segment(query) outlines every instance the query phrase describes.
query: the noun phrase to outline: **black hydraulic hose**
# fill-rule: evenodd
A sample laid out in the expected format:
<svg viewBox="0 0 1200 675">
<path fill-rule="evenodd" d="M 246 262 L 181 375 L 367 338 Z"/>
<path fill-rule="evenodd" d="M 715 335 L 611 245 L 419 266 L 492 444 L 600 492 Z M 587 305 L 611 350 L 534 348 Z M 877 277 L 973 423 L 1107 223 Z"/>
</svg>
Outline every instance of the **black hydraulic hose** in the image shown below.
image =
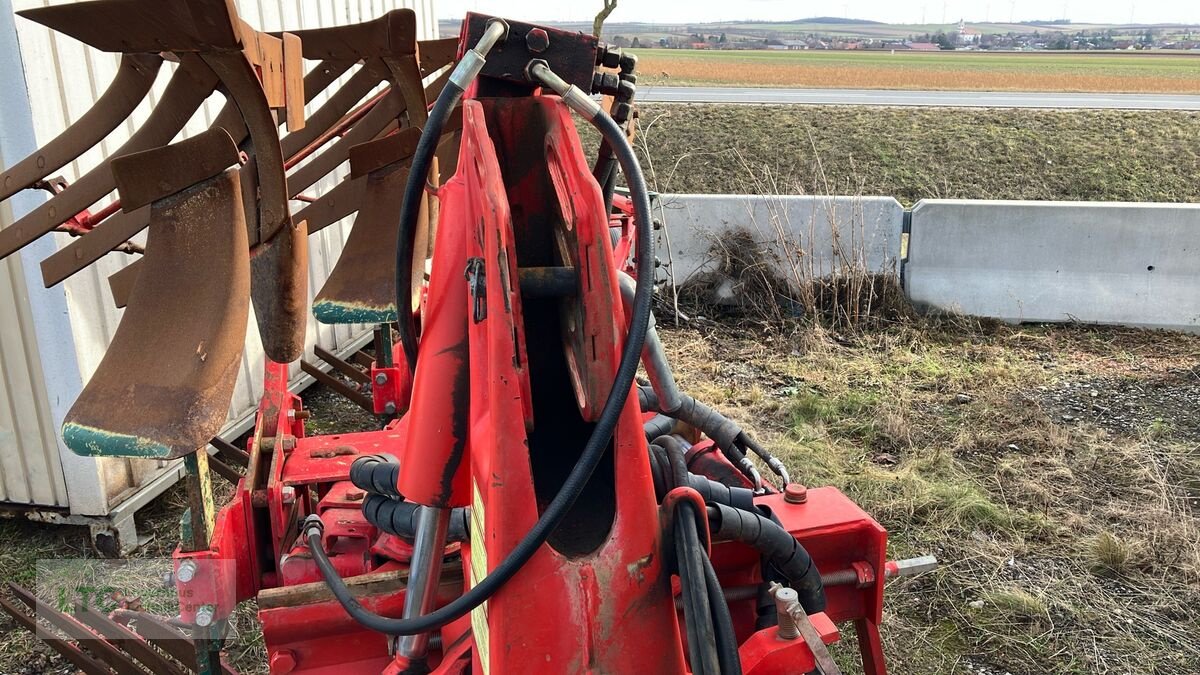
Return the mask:
<svg viewBox="0 0 1200 675">
<path fill-rule="evenodd" d="M 746 456 L 739 443 L 746 435 L 741 427 L 718 412 L 687 394 L 679 392 L 680 404 L 675 410 L 663 410 L 657 394 L 652 387 L 639 386 L 638 391 L 640 406 L 643 412 L 653 411 L 667 415 L 699 430 L 711 439 L 722 452 L 756 487 L 762 484 L 762 477 Z"/>
<path fill-rule="evenodd" d="M 488 22 L 483 36 L 475 47 L 467 51 L 453 71 L 431 110 L 413 155 L 403 195 L 396 249 L 396 315 L 398 331 L 410 373 L 415 372 L 418 345 L 415 321 L 412 315 L 412 267 L 415 244 L 416 225 L 429 172 L 445 125 L 466 89 L 482 69 L 485 57 L 494 45 L 508 34 L 508 25 L 498 18 Z"/>
<path fill-rule="evenodd" d="M 758 513 L 758 509 L 753 501 L 754 493 L 751 489 L 726 485 L 702 475 L 695 474 L 687 471 L 686 480 L 683 484 L 696 490 L 706 503 L 717 503 L 739 509 Z M 663 436 L 656 439 L 650 447 L 652 476 L 655 487 L 657 500 L 661 501 L 672 487 L 678 487 L 675 477 L 667 473 L 671 468 L 667 463 L 665 446 L 671 443 L 680 443 L 670 436 Z"/>
<path fill-rule="evenodd" d="M 689 661 L 693 674 L 720 673 L 720 668 L 716 645 L 717 638 L 710 600 L 704 577 L 704 565 L 707 558 L 699 538 L 693 503 L 681 501 L 676 503 L 672 516 L 674 545 L 676 557 L 676 572 L 679 577 L 688 643 Z M 688 473 L 681 444 L 669 437 L 659 439 L 669 465 L 671 486 L 686 485 Z"/>
<path fill-rule="evenodd" d="M 366 520 L 382 531 L 395 535 L 411 543 L 415 538 L 418 528 L 419 514 L 422 506 L 413 502 L 399 500 L 377 494 L 368 494 L 362 503 L 362 511 Z M 447 542 L 462 542 L 468 540 L 470 512 L 468 507 L 452 508 L 447 534 Z"/>
<path fill-rule="evenodd" d="M 670 433 L 676 425 L 676 420 L 668 416 L 662 414 L 658 414 L 650 420 L 644 423 L 643 428 L 648 441 Z"/>
<path fill-rule="evenodd" d="M 771 562 L 788 580 L 799 596 L 799 600 L 806 612 L 810 614 L 825 610 L 826 599 L 820 574 L 807 551 L 786 529 L 761 514 L 744 511 L 719 504 L 709 504 L 708 511 L 712 536 L 741 542 L 753 547 L 769 558 Z"/>
<path fill-rule="evenodd" d="M 305 524 L 306 539 L 314 559 L 332 593 L 350 616 L 367 628 L 392 635 L 413 635 L 431 631 L 459 618 L 488 599 L 515 575 L 541 547 L 576 502 L 607 450 L 626 400 L 632 390 L 648 328 L 651 311 L 654 276 L 653 256 L 639 256 L 633 312 L 612 387 L 591 434 L 574 466 L 559 491 L 546 507 L 533 527 L 497 566 L 474 586 L 450 603 L 426 615 L 407 619 L 385 617 L 369 611 L 358 602 L 337 573 L 322 547 L 320 526 L 310 526 L 311 518 Z M 597 107 L 587 118 L 613 146 L 627 181 L 634 207 L 638 250 L 649 250 L 652 243 L 649 191 L 635 153 L 618 125 Z"/>
<path fill-rule="evenodd" d="M 696 528 L 694 513 L 695 506 L 691 502 L 681 501 L 676 504 L 674 512 L 674 532 L 677 568 L 684 608 L 684 619 L 688 632 L 688 647 L 692 673 L 697 675 L 722 672 L 717 647 L 718 639 L 717 628 L 713 620 L 712 607 L 705 579 L 704 566 L 709 562 L 700 541 Z"/>
<path fill-rule="evenodd" d="M 717 642 L 716 646 L 722 675 L 740 675 L 742 670 L 736 634 L 728 604 L 710 559 L 703 556 L 705 583 L 713 618 Z"/>
<path fill-rule="evenodd" d="M 360 489 L 372 494 L 395 498 L 402 498 L 397 488 L 398 482 L 399 463 L 395 456 L 380 454 L 360 457 L 353 462 L 350 468 L 349 477 L 352 483 Z"/>
</svg>

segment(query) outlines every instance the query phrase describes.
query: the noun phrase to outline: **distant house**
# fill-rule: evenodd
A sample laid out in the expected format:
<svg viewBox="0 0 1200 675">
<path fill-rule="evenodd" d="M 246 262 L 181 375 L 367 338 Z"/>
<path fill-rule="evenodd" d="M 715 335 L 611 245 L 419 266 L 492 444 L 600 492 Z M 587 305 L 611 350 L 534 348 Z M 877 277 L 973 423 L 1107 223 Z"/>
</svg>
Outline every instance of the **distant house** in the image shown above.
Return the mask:
<svg viewBox="0 0 1200 675">
<path fill-rule="evenodd" d="M 937 43 L 927 42 L 913 42 L 908 44 L 908 48 L 915 51 L 938 51 L 942 48 Z"/>
<path fill-rule="evenodd" d="M 981 34 L 973 29 L 966 27 L 964 20 L 960 19 L 957 33 L 958 39 L 958 43 L 965 46 L 978 45 L 981 39 Z"/>
</svg>

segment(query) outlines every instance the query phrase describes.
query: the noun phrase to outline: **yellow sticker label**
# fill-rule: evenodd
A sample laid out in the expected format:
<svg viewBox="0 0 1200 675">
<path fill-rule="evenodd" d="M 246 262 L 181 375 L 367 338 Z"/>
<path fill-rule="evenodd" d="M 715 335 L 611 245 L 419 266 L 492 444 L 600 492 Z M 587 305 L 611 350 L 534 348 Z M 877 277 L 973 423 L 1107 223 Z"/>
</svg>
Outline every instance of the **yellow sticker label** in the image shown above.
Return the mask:
<svg viewBox="0 0 1200 675">
<path fill-rule="evenodd" d="M 473 500 L 470 518 L 470 583 L 473 587 L 486 576 L 488 571 L 487 554 L 484 538 L 484 504 L 477 484 L 472 478 Z M 487 611 L 487 602 L 485 601 L 471 611 L 471 617 L 475 645 L 484 675 L 490 675 L 490 658 L 489 653 L 490 641 Z"/>
</svg>

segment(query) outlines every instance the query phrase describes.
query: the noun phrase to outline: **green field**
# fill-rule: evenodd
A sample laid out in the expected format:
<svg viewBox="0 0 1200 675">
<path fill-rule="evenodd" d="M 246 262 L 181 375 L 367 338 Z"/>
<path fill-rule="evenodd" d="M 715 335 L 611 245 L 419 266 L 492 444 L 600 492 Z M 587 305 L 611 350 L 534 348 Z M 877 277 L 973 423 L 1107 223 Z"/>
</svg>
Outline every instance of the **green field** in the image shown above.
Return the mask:
<svg viewBox="0 0 1200 675">
<path fill-rule="evenodd" d="M 892 195 L 907 204 L 926 198 L 1200 202 L 1200 113 L 1153 111 L 1078 111 L 779 106 L 679 105 L 642 105 L 638 148 L 651 160 L 650 171 L 656 190 L 679 193 L 832 194 Z"/>
</svg>

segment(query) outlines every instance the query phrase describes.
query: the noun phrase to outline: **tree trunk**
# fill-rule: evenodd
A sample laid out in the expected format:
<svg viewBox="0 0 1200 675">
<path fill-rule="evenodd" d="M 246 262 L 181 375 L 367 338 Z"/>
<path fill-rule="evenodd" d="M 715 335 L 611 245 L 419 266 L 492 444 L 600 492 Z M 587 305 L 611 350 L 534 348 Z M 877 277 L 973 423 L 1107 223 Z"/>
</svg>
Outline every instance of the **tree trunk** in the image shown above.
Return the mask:
<svg viewBox="0 0 1200 675">
<path fill-rule="evenodd" d="M 603 24 L 610 14 L 614 11 L 617 6 L 617 0 L 603 0 L 603 8 L 599 11 L 595 17 L 593 25 L 593 34 L 598 40 L 601 36 Z"/>
</svg>

